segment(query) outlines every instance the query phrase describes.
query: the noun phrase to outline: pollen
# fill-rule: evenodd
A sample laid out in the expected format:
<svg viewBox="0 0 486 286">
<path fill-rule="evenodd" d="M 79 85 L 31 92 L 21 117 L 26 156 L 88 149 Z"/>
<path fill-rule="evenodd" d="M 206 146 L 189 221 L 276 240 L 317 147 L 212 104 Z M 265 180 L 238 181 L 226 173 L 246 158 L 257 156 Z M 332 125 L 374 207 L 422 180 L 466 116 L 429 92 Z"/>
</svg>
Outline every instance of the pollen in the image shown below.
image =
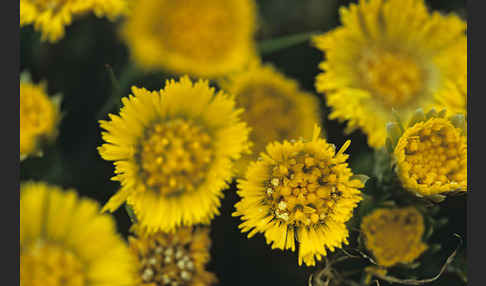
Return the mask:
<svg viewBox="0 0 486 286">
<path fill-rule="evenodd" d="M 394 152 L 397 159 L 398 174 L 405 188 L 413 190 L 422 195 L 431 195 L 461 189 L 466 189 L 467 181 L 467 140 L 465 136 L 461 135 L 461 130 L 455 127 L 451 122 L 444 118 L 434 118 L 425 122 L 421 122 L 406 130 L 400 139 Z"/>
<path fill-rule="evenodd" d="M 179 119 L 160 123 L 155 123 L 150 129 L 146 131 L 146 136 L 141 141 L 139 155 L 141 170 L 147 188 L 158 192 L 162 195 L 176 195 L 184 191 L 194 191 L 199 184 L 204 180 L 212 157 L 211 139 L 207 133 L 193 122 Z"/>
<path fill-rule="evenodd" d="M 315 158 L 312 154 L 300 155 L 291 156 L 287 161 L 276 164 L 272 167 L 272 178 L 266 183 L 271 191 L 267 191 L 266 201 L 274 211 L 276 218 L 286 221 L 296 226 L 307 226 L 324 223 L 325 220 L 332 207 L 342 194 L 338 189 L 338 178 L 342 177 L 341 170 L 339 167 L 334 167 L 325 160 Z"/>
<path fill-rule="evenodd" d="M 32 286 L 50 285 L 51 286 L 79 286 L 88 285 L 83 263 L 74 253 L 69 250 L 52 243 L 42 240 L 38 240 L 26 249 L 22 249 L 20 260 L 20 277 L 21 285 Z"/>
<path fill-rule="evenodd" d="M 363 57 L 358 65 L 358 69 L 362 75 L 363 81 L 363 87 L 368 89 L 379 97 L 387 107 L 399 107 L 405 105 L 420 93 L 426 80 L 426 75 L 418 65 L 414 59 L 406 55 L 390 52 L 382 51 L 371 53 Z"/>
<path fill-rule="evenodd" d="M 135 229 L 136 236 L 131 236 L 129 240 L 132 251 L 139 259 L 138 265 L 140 282 L 141 285 L 163 285 L 172 286 L 195 285 L 209 285 L 217 280 L 214 275 L 204 270 L 204 266 L 209 258 L 208 249 L 210 243 L 207 229 L 200 229 L 182 228 L 172 233 L 163 233 L 161 232 L 149 235 L 141 232 L 137 225 L 131 230 Z"/>
</svg>

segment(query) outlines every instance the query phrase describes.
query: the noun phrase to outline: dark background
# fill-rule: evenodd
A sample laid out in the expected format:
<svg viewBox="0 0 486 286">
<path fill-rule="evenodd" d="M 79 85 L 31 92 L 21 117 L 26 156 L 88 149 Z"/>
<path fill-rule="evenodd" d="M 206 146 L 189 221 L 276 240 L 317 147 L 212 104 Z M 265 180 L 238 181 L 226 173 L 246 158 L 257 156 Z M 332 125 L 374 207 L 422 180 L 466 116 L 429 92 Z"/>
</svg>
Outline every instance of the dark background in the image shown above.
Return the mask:
<svg viewBox="0 0 486 286">
<path fill-rule="evenodd" d="M 20 71 L 29 71 L 34 81 L 47 80 L 49 94 L 63 93 L 62 108 L 64 116 L 60 124 L 60 134 L 56 142 L 46 149 L 43 158 L 30 158 L 21 163 L 20 180 L 42 180 L 68 188 L 75 188 L 81 195 L 95 199 L 103 205 L 117 189 L 119 183 L 108 180 L 113 176 L 113 164 L 101 159 L 96 148 L 102 144 L 97 115 L 112 92 L 112 87 L 105 65 L 111 65 L 117 77 L 130 62 L 128 49 L 118 36 L 119 25 L 93 16 L 87 16 L 76 20 L 67 28 L 65 37 L 56 44 L 41 43 L 39 34 L 30 27 L 20 28 Z M 237 229 L 240 219 L 231 217 L 237 199 L 234 183 L 222 200 L 221 215 L 212 220 L 211 229 L 212 246 L 211 251 L 212 260 L 207 268 L 218 276 L 221 285 L 306 285 L 308 277 L 318 268 L 298 267 L 296 253 L 271 250 L 261 234 L 249 239 Z M 260 13 L 260 29 L 257 35 L 258 41 L 296 33 L 315 31 L 328 31 L 339 24 L 338 7 L 356 1 L 320 0 L 267 0 L 258 2 Z M 317 65 L 323 58 L 322 53 L 306 42 L 262 57 L 263 61 L 274 65 L 285 74 L 297 80 L 302 88 L 317 95 L 314 88 L 314 77 L 319 71 Z M 432 237 L 433 241 L 443 244 L 442 259 L 432 261 L 424 266 L 424 274 L 429 278 L 439 271 L 441 265 L 457 244 L 451 234 L 458 233 L 466 240 L 466 196 L 449 198 L 441 204 L 441 215 L 449 217 L 449 223 Z M 341 146 L 348 138 L 353 141 L 349 150 L 351 166 L 355 172 L 369 174 L 369 160 L 372 150 L 366 144 L 366 137 L 359 130 L 349 135 L 343 134 L 344 125 L 326 118 L 329 111 L 320 95 L 323 114 L 322 122 L 329 142 Z M 132 80 L 132 84 L 152 89 L 161 89 L 167 74 L 153 72 L 144 74 Z M 432 9 L 448 12 L 455 12 L 466 18 L 465 1 L 457 0 L 451 1 L 436 0 L 427 2 Z M 127 235 L 130 221 L 123 207 L 114 213 L 120 233 Z M 430 285 L 465 285 L 456 275 L 447 273 Z"/>
</svg>

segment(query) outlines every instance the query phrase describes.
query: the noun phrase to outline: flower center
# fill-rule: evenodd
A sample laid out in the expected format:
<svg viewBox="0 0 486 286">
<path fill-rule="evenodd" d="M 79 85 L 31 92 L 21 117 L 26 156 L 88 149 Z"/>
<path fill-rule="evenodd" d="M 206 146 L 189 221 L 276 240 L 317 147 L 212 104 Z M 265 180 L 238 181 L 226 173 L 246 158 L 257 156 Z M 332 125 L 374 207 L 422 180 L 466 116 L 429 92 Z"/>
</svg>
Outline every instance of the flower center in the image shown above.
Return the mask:
<svg viewBox="0 0 486 286">
<path fill-rule="evenodd" d="M 365 219 L 362 226 L 362 230 L 365 235 L 367 248 L 371 250 L 377 259 L 379 264 L 386 266 L 390 266 L 399 262 L 410 262 L 421 254 L 425 250 L 426 246 L 421 240 L 424 230 L 423 219 L 418 211 L 411 209 L 396 209 L 392 210 L 378 210 L 377 213 L 373 213 Z"/>
<path fill-rule="evenodd" d="M 319 160 L 308 154 L 306 155 L 299 155 L 273 166 L 271 179 L 266 182 L 266 203 L 271 205 L 275 218 L 296 226 L 306 226 L 318 224 L 324 222 L 329 213 L 333 208 L 339 198 L 342 194 L 337 188 L 337 183 L 339 180 L 339 173 L 335 172 L 336 170 L 326 162 Z"/>
<path fill-rule="evenodd" d="M 50 101 L 42 95 L 37 93 L 40 92 L 34 88 L 25 87 L 21 87 L 20 96 L 20 128 L 23 133 L 39 134 L 48 131 L 49 127 L 52 125 L 54 113 L 54 109 Z"/>
<path fill-rule="evenodd" d="M 147 131 L 144 139 L 142 140 L 138 157 L 140 163 L 143 180 L 147 188 L 160 192 L 163 195 L 175 195 L 185 192 L 194 191 L 205 179 L 213 153 L 211 147 L 211 137 L 199 127 L 190 121 L 180 119 L 176 119 L 165 122 L 158 122 L 154 124 Z"/>
<path fill-rule="evenodd" d="M 77 256 L 70 251 L 57 245 L 40 240 L 38 240 L 27 249 L 22 249 L 20 257 L 20 284 L 26 286 L 39 286 L 43 285 L 58 286 L 80 286 L 87 285 L 86 278 L 84 272 L 83 265 Z"/>
<path fill-rule="evenodd" d="M 369 89 L 372 93 L 378 95 L 387 107 L 398 107 L 406 104 L 417 95 L 424 88 L 423 84 L 425 81 L 425 75 L 423 71 L 412 57 L 395 53 L 381 51 L 381 52 L 370 53 L 362 58 L 358 65 L 358 69 L 364 81 L 365 88 Z"/>
<path fill-rule="evenodd" d="M 430 120 L 421 128 L 411 135 L 406 137 L 407 141 L 405 149 L 405 160 L 408 170 L 408 176 L 419 184 L 440 186 L 455 182 L 457 183 L 464 184 L 467 176 L 467 146 L 464 138 L 459 133 L 452 124 L 443 120 Z"/>
<path fill-rule="evenodd" d="M 295 121 L 297 117 L 294 106 L 291 101 L 283 96 L 281 91 L 274 87 L 265 85 L 246 87 L 237 98 L 238 103 L 245 109 L 242 119 L 252 127 L 252 131 L 250 136 L 255 145 L 254 149 L 256 153 L 263 151 L 267 143 L 272 141 L 281 140 L 292 137 L 293 132 L 295 125 Z"/>
<path fill-rule="evenodd" d="M 239 30 L 235 27 L 237 19 L 232 10 L 234 10 L 230 1 L 222 0 L 209 2 L 205 1 L 193 0 L 191 1 L 165 1 L 163 10 L 169 11 L 162 20 L 164 22 L 157 21 L 153 28 L 154 32 L 169 50 L 188 58 L 204 61 L 213 61 L 228 53 L 235 44 L 235 31 Z"/>
<path fill-rule="evenodd" d="M 159 244 L 156 239 L 149 243 L 147 248 L 142 252 L 138 253 L 140 258 L 140 276 L 144 283 L 154 283 L 159 286 L 166 285 L 175 286 L 188 285 L 195 273 L 195 264 L 190 254 L 189 245 L 174 245 L 169 247 L 165 247 Z"/>
</svg>

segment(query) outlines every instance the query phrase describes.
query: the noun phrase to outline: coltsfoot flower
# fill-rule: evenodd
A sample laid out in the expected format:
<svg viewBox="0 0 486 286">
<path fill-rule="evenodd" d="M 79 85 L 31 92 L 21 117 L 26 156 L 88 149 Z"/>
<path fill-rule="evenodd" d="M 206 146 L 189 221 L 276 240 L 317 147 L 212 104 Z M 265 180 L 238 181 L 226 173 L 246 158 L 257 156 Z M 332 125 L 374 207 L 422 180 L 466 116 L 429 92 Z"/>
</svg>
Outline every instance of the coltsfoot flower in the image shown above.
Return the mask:
<svg viewBox="0 0 486 286">
<path fill-rule="evenodd" d="M 213 284 L 217 281 L 215 275 L 205 270 L 205 266 L 210 259 L 209 249 L 210 245 L 209 229 L 205 227 L 185 227 L 177 229 L 174 233 L 170 233 L 158 232 L 150 234 L 145 233 L 139 226 L 135 225 L 131 229 L 135 236 L 129 236 L 129 242 L 132 252 L 138 259 L 138 272 L 139 276 L 137 285 L 144 286 L 161 286 L 165 285 L 170 286 L 176 285 L 181 286 L 207 286 Z"/>
<path fill-rule="evenodd" d="M 111 121 L 100 121 L 101 128 L 107 131 L 101 133 L 105 143 L 97 150 L 105 160 L 114 161 L 116 176 L 112 179 L 121 182 L 121 188 L 102 209 L 114 211 L 125 201 L 132 206 L 140 225 L 150 232 L 161 230 L 170 231 L 182 224 L 187 226 L 197 223 L 208 223 L 218 212 L 222 191 L 234 174 L 233 163 L 245 152 L 249 150 L 248 140 L 249 128 L 239 119 L 243 110 L 236 108 L 234 98 L 222 92 L 215 93 L 206 81 L 200 80 L 194 84 L 188 77 L 182 77 L 179 81 L 167 80 L 165 88 L 159 91 L 149 91 L 143 88 L 132 87 L 132 95 L 122 99 L 123 105 L 119 115 L 110 115 Z"/>
<path fill-rule="evenodd" d="M 232 216 L 240 216 L 243 221 L 239 227 L 251 237 L 257 233 L 264 233 L 267 243 L 272 244 L 272 248 L 295 250 L 295 242 L 299 241 L 299 266 L 303 262 L 309 266 L 315 265 L 315 259 L 320 260 L 326 253 L 347 244 L 348 231 L 345 223 L 353 216 L 353 210 L 362 199 L 360 189 L 364 187 L 364 182 L 353 175 L 346 162 L 348 155 L 344 154 L 351 141 L 347 141 L 337 153 L 335 146 L 328 143 L 323 139 L 319 138 L 320 128 L 315 126 L 313 136 L 311 141 L 300 139 L 294 142 L 272 143 L 267 146 L 266 152 L 261 154 L 262 159 L 251 163 L 248 168 L 244 179 L 238 181 L 238 193 L 242 199 L 235 205 L 236 211 Z"/>
<path fill-rule="evenodd" d="M 52 43 L 57 41 L 64 37 L 66 26 L 70 25 L 74 18 L 93 12 L 98 17 L 107 17 L 112 20 L 119 16 L 128 12 L 128 0 L 20 0 L 20 27 L 33 24 L 35 30 L 42 32 L 42 41 L 48 41 Z"/>
<path fill-rule="evenodd" d="M 252 143 L 252 155 L 244 156 L 237 164 L 238 173 L 243 175 L 249 163 L 257 159 L 259 153 L 264 151 L 267 144 L 274 141 L 282 141 L 286 139 L 303 137 L 308 138 L 312 136 L 312 124 L 320 121 L 319 102 L 314 95 L 300 90 L 297 82 L 285 76 L 269 65 L 263 66 L 255 63 L 248 69 L 243 72 L 233 74 L 227 80 L 221 81 L 221 86 L 235 96 L 238 105 L 244 109 L 243 118 L 252 129 L 250 139 Z"/>
<path fill-rule="evenodd" d="M 79 198 L 74 190 L 63 190 L 59 187 L 39 182 L 27 182 L 21 184 L 20 191 L 20 285 L 27 286 L 101 286 L 105 285 L 122 286 L 131 286 L 135 282 L 136 274 L 135 260 L 126 244 L 121 237 L 117 235 L 115 221 L 111 216 L 101 215 L 98 203 L 90 199 Z"/>
<path fill-rule="evenodd" d="M 404 188 L 409 190 L 420 196 L 433 196 L 455 191 L 464 193 L 467 189 L 467 145 L 466 124 L 464 116 L 460 114 L 447 118 L 445 109 L 439 113 L 432 109 L 426 116 L 420 108 L 415 114 L 408 126 L 402 133 L 400 123 L 392 123 L 388 125 L 389 132 L 390 146 L 396 166 L 395 170 Z"/>
<path fill-rule="evenodd" d="M 460 78 L 455 82 L 451 81 L 447 84 L 446 88 L 442 90 L 438 93 L 438 97 L 441 101 L 441 102 L 451 114 L 455 114 L 459 113 L 463 114 L 467 116 L 467 76 L 465 75 L 464 77 Z"/>
<path fill-rule="evenodd" d="M 24 159 L 28 156 L 42 154 L 42 146 L 46 143 L 53 141 L 57 137 L 58 131 L 58 124 L 61 118 L 60 109 L 60 95 L 49 97 L 46 91 L 46 84 L 43 82 L 39 84 L 32 84 L 29 73 L 22 73 L 20 83 L 20 160 Z"/>
<path fill-rule="evenodd" d="M 315 45 L 325 53 L 326 59 L 319 66 L 324 72 L 316 76 L 316 89 L 325 94 L 327 104 L 333 109 L 329 118 L 347 122 L 347 133 L 359 127 L 368 137 L 368 145 L 377 148 L 384 146 L 386 135 L 386 123 L 393 119 L 392 108 L 405 120 L 409 120 L 416 109 L 420 107 L 426 111 L 443 106 L 442 92 L 450 82 L 456 82 L 466 75 L 467 60 L 466 51 L 466 22 L 455 15 L 443 15 L 437 12 L 430 13 L 423 0 L 360 0 L 358 4 L 352 4 L 347 8 L 340 8 L 340 14 L 342 25 L 332 31 L 314 38 Z M 450 88 L 448 97 L 463 97 Z"/>
<path fill-rule="evenodd" d="M 427 245 L 421 241 L 424 233 L 424 221 L 420 212 L 415 207 L 405 207 L 407 208 L 385 209 L 378 209 L 363 218 L 361 226 L 361 230 L 364 236 L 366 248 L 372 252 L 378 264 L 384 267 L 391 267 L 399 263 L 407 264 L 412 262 L 416 259 L 427 249 Z"/>
<path fill-rule="evenodd" d="M 165 69 L 175 73 L 207 77 L 214 77 L 242 69 L 255 55 L 254 33 L 256 24 L 256 6 L 253 0 L 209 0 L 205 1 L 195 0 L 142 0 L 137 2 L 130 16 L 123 29 L 123 36 L 130 49 L 134 61 L 143 68 L 150 69 Z"/>
</svg>

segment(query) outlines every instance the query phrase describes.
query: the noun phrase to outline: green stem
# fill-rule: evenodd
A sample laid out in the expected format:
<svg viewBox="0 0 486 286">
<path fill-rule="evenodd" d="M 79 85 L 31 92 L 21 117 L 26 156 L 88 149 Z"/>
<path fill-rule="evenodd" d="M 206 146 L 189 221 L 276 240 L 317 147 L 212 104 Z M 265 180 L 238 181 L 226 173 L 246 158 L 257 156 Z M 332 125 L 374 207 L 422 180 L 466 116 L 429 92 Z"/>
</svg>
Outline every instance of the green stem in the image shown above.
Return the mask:
<svg viewBox="0 0 486 286">
<path fill-rule="evenodd" d="M 289 47 L 303 43 L 307 41 L 312 37 L 322 33 L 323 32 L 317 31 L 311 31 L 313 32 L 308 32 L 290 35 L 280 37 L 272 39 L 264 40 L 259 43 L 259 50 L 261 55 L 265 55 L 285 49 Z"/>
<path fill-rule="evenodd" d="M 99 120 L 103 119 L 106 115 L 116 107 L 120 105 L 120 101 L 123 94 L 129 87 L 135 79 L 141 76 L 142 72 L 133 65 L 128 65 L 123 71 L 118 81 L 113 70 L 110 65 L 105 65 L 112 85 L 112 92 L 110 96 L 98 113 L 96 117 L 98 121 Z"/>
</svg>

